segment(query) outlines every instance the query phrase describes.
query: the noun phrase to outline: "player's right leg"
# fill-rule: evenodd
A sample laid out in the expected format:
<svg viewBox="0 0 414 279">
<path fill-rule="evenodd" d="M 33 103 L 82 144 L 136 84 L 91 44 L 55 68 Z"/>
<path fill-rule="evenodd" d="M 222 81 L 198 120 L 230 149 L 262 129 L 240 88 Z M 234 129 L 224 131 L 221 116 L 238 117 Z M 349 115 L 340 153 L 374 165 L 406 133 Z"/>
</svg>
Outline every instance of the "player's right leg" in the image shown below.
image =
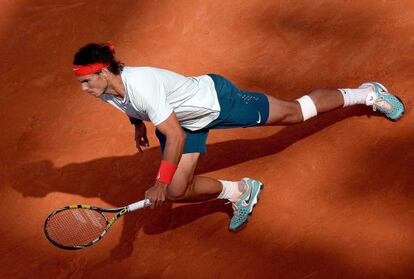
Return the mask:
<svg viewBox="0 0 414 279">
<path fill-rule="evenodd" d="M 392 120 L 398 120 L 403 114 L 405 110 L 403 102 L 396 96 L 392 94 L 382 85 L 376 82 L 363 83 L 358 89 L 341 89 L 335 90 L 321 89 L 315 90 L 308 94 L 294 101 L 284 101 L 271 96 L 267 96 L 269 101 L 269 116 L 265 125 L 287 125 L 296 124 L 305 121 L 310 118 L 322 113 L 343 107 L 362 104 L 372 107 L 374 111 L 378 111 L 382 113 L 388 118 Z"/>
<path fill-rule="evenodd" d="M 296 100 L 290 101 L 283 100 L 267 95 L 269 103 L 269 116 L 265 124 L 266 125 L 291 125 L 303 122 L 303 121 L 308 119 L 306 113 L 311 114 L 313 116 L 339 108 L 343 107 L 344 101 L 340 91 L 336 90 L 318 89 L 303 97 L 304 101 L 302 103 Z"/>
</svg>

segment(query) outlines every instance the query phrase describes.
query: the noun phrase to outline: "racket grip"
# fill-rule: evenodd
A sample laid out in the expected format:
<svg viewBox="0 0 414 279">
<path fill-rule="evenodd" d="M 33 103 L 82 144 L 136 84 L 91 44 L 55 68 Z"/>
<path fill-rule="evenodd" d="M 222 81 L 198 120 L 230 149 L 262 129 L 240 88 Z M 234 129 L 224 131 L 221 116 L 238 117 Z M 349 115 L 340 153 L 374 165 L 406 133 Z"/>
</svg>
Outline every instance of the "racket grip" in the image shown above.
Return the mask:
<svg viewBox="0 0 414 279">
<path fill-rule="evenodd" d="M 141 209 L 150 205 L 151 205 L 151 203 L 149 199 L 144 199 L 146 200 L 142 200 L 132 204 L 128 205 L 128 207 L 127 207 L 129 212 L 134 211 L 140 209 Z"/>
</svg>

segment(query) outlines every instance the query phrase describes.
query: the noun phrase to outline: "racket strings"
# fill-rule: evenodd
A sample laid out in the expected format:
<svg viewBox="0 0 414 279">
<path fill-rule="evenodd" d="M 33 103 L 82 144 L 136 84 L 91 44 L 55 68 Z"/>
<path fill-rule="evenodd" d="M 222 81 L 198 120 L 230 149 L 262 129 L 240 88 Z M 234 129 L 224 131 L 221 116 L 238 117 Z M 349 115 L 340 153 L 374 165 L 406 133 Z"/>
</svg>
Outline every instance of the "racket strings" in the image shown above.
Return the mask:
<svg viewBox="0 0 414 279">
<path fill-rule="evenodd" d="M 68 247 L 85 245 L 99 238 L 107 224 L 105 217 L 99 212 L 94 210 L 79 208 L 69 209 L 59 212 L 48 220 L 46 228 L 49 237 L 56 242 Z"/>
</svg>

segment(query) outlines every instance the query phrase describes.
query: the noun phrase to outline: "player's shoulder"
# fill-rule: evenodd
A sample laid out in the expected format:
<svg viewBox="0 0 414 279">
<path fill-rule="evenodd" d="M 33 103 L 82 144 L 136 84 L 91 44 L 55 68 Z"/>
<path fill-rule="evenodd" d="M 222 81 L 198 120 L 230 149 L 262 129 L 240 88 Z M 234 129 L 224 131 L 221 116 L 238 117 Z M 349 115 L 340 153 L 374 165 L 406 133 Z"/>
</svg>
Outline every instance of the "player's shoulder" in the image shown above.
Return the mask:
<svg viewBox="0 0 414 279">
<path fill-rule="evenodd" d="M 153 74 L 170 72 L 172 71 L 165 69 L 156 67 L 148 66 L 127 66 L 123 68 L 122 74 L 129 75 L 143 74 L 141 75 L 149 74 L 147 75 Z"/>
<path fill-rule="evenodd" d="M 153 77 L 153 78 L 157 77 L 162 79 L 165 78 L 172 78 L 183 77 L 182 75 L 177 73 L 174 71 L 167 69 L 158 67 L 148 66 L 137 66 L 133 67 L 129 66 L 128 67 L 124 67 L 122 74 L 123 77 L 131 77 L 140 78 L 138 77 L 148 78 Z"/>
<path fill-rule="evenodd" d="M 152 67 L 140 66 L 135 67 L 127 66 L 122 70 L 122 74 L 120 74 L 124 77 L 128 77 L 132 76 L 136 77 L 148 75 L 152 74 Z"/>
<path fill-rule="evenodd" d="M 155 76 L 151 67 L 139 66 L 141 67 L 124 67 L 124 68 L 121 74 L 122 79 L 124 83 L 128 88 L 141 87 L 157 82 L 157 78 Z"/>
</svg>

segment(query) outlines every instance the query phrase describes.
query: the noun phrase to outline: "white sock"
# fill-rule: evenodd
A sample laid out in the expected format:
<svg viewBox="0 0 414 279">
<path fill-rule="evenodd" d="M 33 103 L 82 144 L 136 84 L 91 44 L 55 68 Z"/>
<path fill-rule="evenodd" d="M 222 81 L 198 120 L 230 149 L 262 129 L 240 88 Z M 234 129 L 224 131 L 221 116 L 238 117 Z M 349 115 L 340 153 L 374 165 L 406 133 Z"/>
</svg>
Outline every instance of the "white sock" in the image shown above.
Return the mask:
<svg viewBox="0 0 414 279">
<path fill-rule="evenodd" d="M 372 90 L 371 88 L 360 88 L 356 89 L 337 89 L 342 93 L 344 100 L 344 107 L 350 106 L 358 104 L 367 104 L 367 100 L 368 94 L 373 91 Z"/>
<path fill-rule="evenodd" d="M 227 199 L 233 201 L 237 200 L 242 194 L 244 190 L 244 183 L 241 181 L 232 181 L 218 180 L 222 183 L 223 187 L 222 191 L 217 198 L 218 199 Z"/>
</svg>

